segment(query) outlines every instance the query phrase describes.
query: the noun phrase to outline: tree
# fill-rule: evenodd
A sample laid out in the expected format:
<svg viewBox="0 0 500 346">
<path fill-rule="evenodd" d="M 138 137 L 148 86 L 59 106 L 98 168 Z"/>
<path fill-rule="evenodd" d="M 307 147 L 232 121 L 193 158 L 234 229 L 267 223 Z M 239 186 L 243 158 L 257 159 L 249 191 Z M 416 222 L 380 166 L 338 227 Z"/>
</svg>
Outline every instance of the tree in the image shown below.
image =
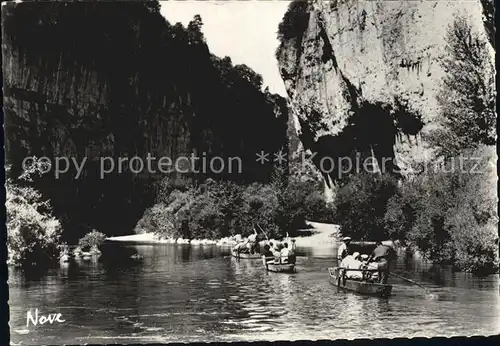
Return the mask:
<svg viewBox="0 0 500 346">
<path fill-rule="evenodd" d="M 8 263 L 17 266 L 28 266 L 33 264 L 40 265 L 55 259 L 59 252 L 60 238 L 62 230 L 59 220 L 52 216 L 52 210 L 48 201 L 44 201 L 41 194 L 36 190 L 28 186 L 22 186 L 15 184 L 9 179 L 6 183 L 6 208 L 7 212 L 6 225 L 7 231 Z"/>
<path fill-rule="evenodd" d="M 193 19 L 193 20 L 189 22 L 187 29 L 194 43 L 200 43 L 204 42 L 204 36 L 201 30 L 203 25 L 202 19 L 200 15 L 196 14 Z"/>
<path fill-rule="evenodd" d="M 234 68 L 235 70 L 241 78 L 252 84 L 256 89 L 261 90 L 263 82 L 263 80 L 262 76 L 254 71 L 246 65 L 245 64 L 241 64 L 239 65 L 235 65 Z"/>
<path fill-rule="evenodd" d="M 350 177 L 347 183 L 338 190 L 336 201 L 336 221 L 341 227 L 343 234 L 358 239 L 374 240 L 375 239 L 389 238 L 392 234 L 386 230 L 384 218 L 386 211 L 386 205 L 389 200 L 396 192 L 396 179 L 386 173 L 381 175 L 366 173 L 361 173 Z"/>
<path fill-rule="evenodd" d="M 446 75 L 443 79 L 443 87 L 438 96 L 438 100 L 441 107 L 443 131 L 448 132 L 446 143 L 438 142 L 439 147 L 454 153 L 463 148 L 474 148 L 481 144 L 494 145 L 496 141 L 495 90 L 495 83 L 494 79 L 495 71 L 490 53 L 488 49 L 488 42 L 472 29 L 467 17 L 460 14 L 448 28 L 447 39 L 448 44 L 446 48 L 447 54 L 442 63 Z"/>
<path fill-rule="evenodd" d="M 289 5 L 288 9 L 278 27 L 278 39 L 282 42 L 289 39 L 296 38 L 300 39 L 307 28 L 309 20 L 308 2 L 303 0 L 293 0 Z"/>
<path fill-rule="evenodd" d="M 391 237 L 419 249 L 425 257 L 437 263 L 450 264 L 461 270 L 487 274 L 498 268 L 498 256 L 494 256 L 498 246 L 498 222 L 495 162 L 496 155 L 494 147 L 483 146 L 473 150 L 465 150 L 462 164 L 450 160 L 442 161 L 446 168 L 436 172 L 426 172 L 409 181 L 404 182 L 395 195 L 389 199 L 385 216 L 385 226 Z"/>
<path fill-rule="evenodd" d="M 159 13 L 161 5 L 160 5 L 159 1 L 155 0 L 149 0 L 144 3 L 145 6 L 150 12 L 155 13 Z"/>
</svg>

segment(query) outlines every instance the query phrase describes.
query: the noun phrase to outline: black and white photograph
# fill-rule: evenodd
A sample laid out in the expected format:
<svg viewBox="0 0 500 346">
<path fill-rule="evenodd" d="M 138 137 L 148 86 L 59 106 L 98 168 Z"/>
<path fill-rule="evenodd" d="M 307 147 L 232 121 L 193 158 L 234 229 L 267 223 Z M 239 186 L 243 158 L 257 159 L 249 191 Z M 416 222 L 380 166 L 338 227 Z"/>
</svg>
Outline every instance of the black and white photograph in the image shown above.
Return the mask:
<svg viewBox="0 0 500 346">
<path fill-rule="evenodd" d="M 3 129 L 5 160 L 5 241 L 10 345 L 57 345 L 336 340 L 500 336 L 500 298 L 497 169 L 495 4 L 494 0 L 372 0 L 42 1 L 17 0 L 1 3 Z"/>
</svg>

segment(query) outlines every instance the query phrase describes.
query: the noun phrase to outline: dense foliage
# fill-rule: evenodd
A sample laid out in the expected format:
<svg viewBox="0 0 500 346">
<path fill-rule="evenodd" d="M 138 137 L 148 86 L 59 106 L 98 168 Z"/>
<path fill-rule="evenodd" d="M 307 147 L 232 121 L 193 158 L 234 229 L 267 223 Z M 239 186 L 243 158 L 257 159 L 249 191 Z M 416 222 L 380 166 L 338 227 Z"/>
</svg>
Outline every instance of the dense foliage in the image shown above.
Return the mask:
<svg viewBox="0 0 500 346">
<path fill-rule="evenodd" d="M 385 227 L 383 218 L 385 213 L 387 203 L 396 191 L 397 183 L 394 178 L 387 174 L 382 175 L 367 173 L 361 173 L 352 176 L 346 184 L 338 189 L 336 200 L 336 216 L 337 220 L 342 227 L 342 232 L 356 239 L 371 240 L 380 240 L 387 239 L 388 235 Z"/>
<path fill-rule="evenodd" d="M 303 34 L 306 30 L 309 22 L 308 2 L 301 0 L 295 0 L 290 3 L 288 9 L 278 27 L 278 39 L 283 42 L 283 41 L 292 39 L 296 38 L 299 42 Z"/>
<path fill-rule="evenodd" d="M 46 200 L 44 201 L 40 193 L 31 187 L 27 186 L 16 185 L 9 179 L 6 183 L 6 202 L 7 216 L 6 221 L 7 235 L 8 263 L 17 266 L 22 266 L 36 264 L 41 265 L 56 259 L 59 252 L 60 238 L 62 231 L 59 220 L 53 217 L 50 204 Z"/>
<path fill-rule="evenodd" d="M 342 232 L 357 239 L 397 239 L 410 246 L 421 251 L 425 257 L 437 263 L 450 264 L 459 269 L 484 274 L 498 270 L 498 228 L 496 158 L 496 151 L 493 145 L 496 140 L 496 132 L 494 70 L 487 40 L 474 32 L 466 17 L 458 16 L 448 30 L 448 54 L 443 62 L 446 74 L 443 80 L 443 89 L 439 96 L 441 127 L 432 134 L 431 140 L 437 149 L 437 155 L 429 159 L 418 172 L 398 182 L 390 177 L 365 173 L 350 177 L 348 182 L 338 190 L 336 220 L 342 227 Z"/>
<path fill-rule="evenodd" d="M 105 234 L 102 233 L 95 230 L 92 230 L 92 231 L 88 233 L 78 241 L 78 245 L 83 251 L 87 251 L 90 249 L 94 248 L 98 248 L 103 243 L 106 238 Z"/>
<path fill-rule="evenodd" d="M 443 80 L 443 87 L 438 97 L 442 113 L 441 124 L 443 128 L 435 133 L 435 142 L 447 155 L 456 155 L 462 148 L 473 148 L 479 145 L 496 145 L 496 126 L 495 103 L 496 98 L 495 83 L 495 70 L 488 40 L 474 30 L 466 16 L 461 15 L 455 18 L 454 22 L 448 29 L 446 54 L 442 64 L 446 74 Z"/>
<path fill-rule="evenodd" d="M 483 146 L 475 150 L 464 152 L 468 154 L 468 160 L 463 160 L 463 169 L 459 168 L 459 161 L 443 161 L 443 166 L 436 171 L 423 174 L 405 183 L 389 201 L 384 218 L 389 235 L 393 238 L 405 240 L 422 251 L 425 256 L 437 262 L 452 264 L 463 270 L 478 272 L 493 270 L 498 264 L 498 227 L 496 176 L 495 170 L 496 162 L 495 148 Z"/>
<path fill-rule="evenodd" d="M 295 230 L 305 225 L 305 219 L 331 222 L 333 218 L 332 207 L 327 205 L 321 192 L 319 184 L 314 184 L 309 181 L 286 181 L 281 187 L 275 180 L 270 184 L 253 183 L 248 185 L 239 185 L 232 182 L 216 181 L 209 179 L 197 187 L 189 186 L 174 190 L 160 197 L 159 203 L 148 209 L 136 227 L 136 233 L 149 232 L 154 232 L 166 238 L 174 238 L 181 237 L 191 239 L 199 239 L 203 238 L 214 239 L 236 234 L 248 235 L 253 232 L 254 226 L 258 225 L 264 229 L 266 233 L 260 237 L 282 237 L 288 232 L 292 235 Z"/>
</svg>

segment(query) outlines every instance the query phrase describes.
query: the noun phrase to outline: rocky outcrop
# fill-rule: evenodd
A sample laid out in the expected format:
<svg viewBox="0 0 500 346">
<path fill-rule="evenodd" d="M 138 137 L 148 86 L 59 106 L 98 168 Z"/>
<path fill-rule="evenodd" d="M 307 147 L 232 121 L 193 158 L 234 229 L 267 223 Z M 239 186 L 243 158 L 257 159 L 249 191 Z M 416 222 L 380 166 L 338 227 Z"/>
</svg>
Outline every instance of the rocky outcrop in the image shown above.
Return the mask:
<svg viewBox="0 0 500 346">
<path fill-rule="evenodd" d="M 22 160 L 27 156 L 68 157 L 80 162 L 87 160 L 81 176 L 76 180 L 74 167 L 56 178 L 52 170 L 36 183 L 37 187 L 50 199 L 56 213 L 65 223 L 65 229 L 78 235 L 93 227 L 115 234 L 128 233 L 146 208 L 153 203 L 158 181 L 166 176 L 155 168 L 156 174 L 145 169 L 140 173 L 132 173 L 127 162 L 121 172 L 118 167 L 101 179 L 99 170 L 100 158 L 110 156 L 116 164 L 119 158 L 140 157 L 145 163 L 148 154 L 156 158 L 167 157 L 174 161 L 181 156 L 214 157 L 226 158 L 237 156 L 242 160 L 242 171 L 225 169 L 219 173 L 208 169 L 197 174 L 173 172 L 167 176 L 192 180 L 210 177 L 245 182 L 266 181 L 272 168 L 271 163 L 260 164 L 255 161 L 255 152 L 278 152 L 285 144 L 287 112 L 285 99 L 261 91 L 262 78 L 244 65 L 233 66 L 229 58 L 221 59 L 210 54 L 201 31 L 201 18 L 197 18 L 186 28 L 179 24 L 171 25 L 159 14 L 159 3 L 154 1 L 125 3 L 95 2 L 10 3 L 2 7 L 3 38 L 4 101 L 7 163 L 12 165 L 12 176 L 19 176 Z"/>
<path fill-rule="evenodd" d="M 413 164 L 423 161 L 432 151 L 425 139 L 427 133 L 436 127 L 439 109 L 436 97 L 441 87 L 441 79 L 445 73 L 440 64 L 445 52 L 447 29 L 458 13 L 467 15 L 475 29 L 484 32 L 481 1 L 356 1 L 350 0 L 328 1 L 314 0 L 307 2 L 294 2 L 286 14 L 280 27 L 281 44 L 277 52 L 281 75 L 290 98 L 291 108 L 300 125 L 300 138 L 305 148 L 317 153 L 315 164 L 321 168 L 321 159 L 328 156 L 337 164 L 340 157 L 352 157 L 359 154 L 361 158 L 375 156 L 381 168 L 385 157 L 385 169 L 397 173 L 406 173 Z M 332 172 L 323 159 L 323 171 L 325 178 L 337 181 L 342 178 L 336 168 Z"/>
</svg>

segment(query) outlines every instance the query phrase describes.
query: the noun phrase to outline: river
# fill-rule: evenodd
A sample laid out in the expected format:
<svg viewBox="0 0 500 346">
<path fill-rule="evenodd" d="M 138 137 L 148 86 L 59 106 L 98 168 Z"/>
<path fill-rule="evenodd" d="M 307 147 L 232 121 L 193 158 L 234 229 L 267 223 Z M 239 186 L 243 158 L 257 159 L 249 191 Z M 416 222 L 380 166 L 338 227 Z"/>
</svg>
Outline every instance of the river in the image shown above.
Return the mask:
<svg viewBox="0 0 500 346">
<path fill-rule="evenodd" d="M 500 284 L 498 274 L 480 278 L 464 273 L 454 273 L 449 269 L 399 257 L 396 272 L 425 285 L 433 295 L 426 295 L 423 289 L 394 277 L 389 280 L 394 285 L 392 296 L 386 299 L 363 296 L 339 290 L 329 283 L 327 268 L 334 264 L 335 246 L 299 248 L 295 274 L 267 273 L 262 267 L 261 260 L 237 260 L 229 256 L 229 249 L 212 246 L 166 245 L 134 245 L 110 244 L 104 246 L 101 258 L 97 261 L 63 264 L 42 273 L 25 273 L 13 269 L 9 269 L 11 341 L 17 344 L 117 343 L 280 340 L 377 338 L 491 335 L 500 333 Z M 27 310 L 39 308 L 39 314 L 60 313 L 64 322 L 27 327 Z M 133 260 L 129 257 L 138 252 L 145 257 L 141 260 Z"/>
</svg>

